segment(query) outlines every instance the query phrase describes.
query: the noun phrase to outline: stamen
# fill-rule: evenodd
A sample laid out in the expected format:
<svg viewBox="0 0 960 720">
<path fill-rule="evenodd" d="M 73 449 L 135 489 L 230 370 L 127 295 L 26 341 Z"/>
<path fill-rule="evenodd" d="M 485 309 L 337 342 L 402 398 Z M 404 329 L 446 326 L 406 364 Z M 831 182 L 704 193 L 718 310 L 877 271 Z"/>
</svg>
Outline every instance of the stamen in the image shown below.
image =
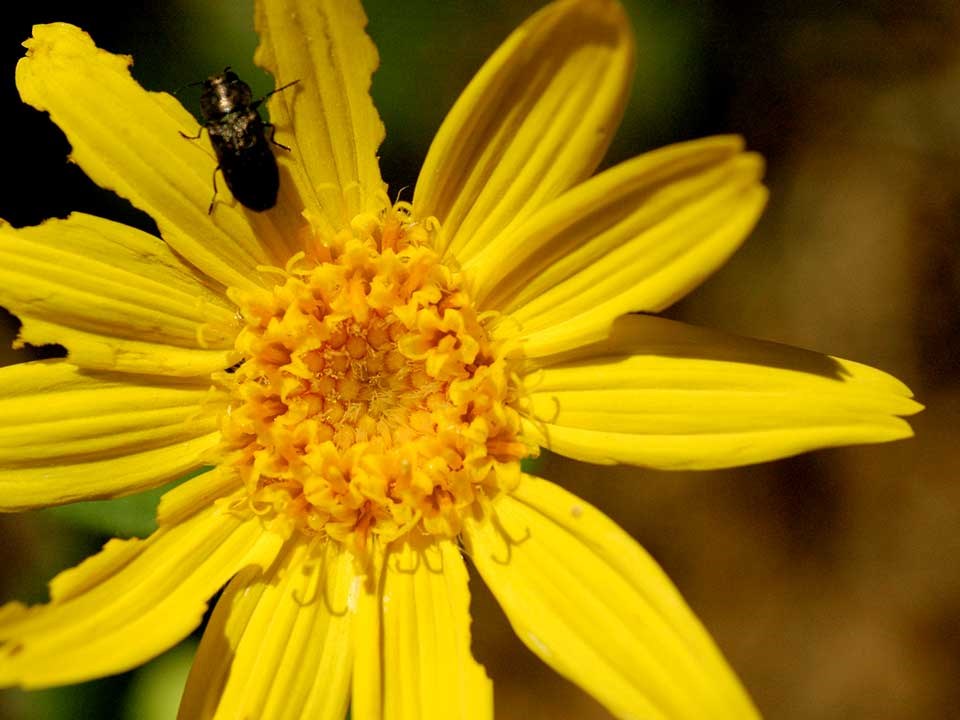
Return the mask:
<svg viewBox="0 0 960 720">
<path fill-rule="evenodd" d="M 277 282 L 272 288 L 243 291 L 231 288 L 227 295 L 237 304 L 243 325 L 234 346 L 243 359 L 233 372 L 216 373 L 213 380 L 229 392 L 228 410 L 221 414 L 221 463 L 234 469 L 248 491 L 248 508 L 276 527 L 345 542 L 361 553 L 375 534 L 387 542 L 413 531 L 453 537 L 459 533 L 465 512 L 519 483 L 519 459 L 537 452 L 520 439 L 520 419 L 516 410 L 518 353 L 506 343 L 491 341 L 486 329 L 499 320 L 495 313 L 477 314 L 459 271 L 444 264 L 434 248 L 440 228 L 434 217 L 418 223 L 409 202 L 399 202 L 379 215 L 360 213 L 346 229 L 310 241 L 282 268 L 261 268 Z"/>
</svg>

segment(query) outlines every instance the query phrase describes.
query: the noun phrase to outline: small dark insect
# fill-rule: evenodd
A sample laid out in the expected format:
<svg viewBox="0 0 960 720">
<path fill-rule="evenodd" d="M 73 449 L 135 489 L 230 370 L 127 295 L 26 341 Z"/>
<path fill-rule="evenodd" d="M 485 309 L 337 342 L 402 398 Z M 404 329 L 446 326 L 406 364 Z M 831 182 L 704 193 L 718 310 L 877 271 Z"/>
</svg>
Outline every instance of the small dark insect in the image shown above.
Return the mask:
<svg viewBox="0 0 960 720">
<path fill-rule="evenodd" d="M 286 150 L 290 149 L 274 140 L 275 128 L 272 123 L 265 123 L 257 110 L 266 98 L 299 82 L 294 81 L 272 91 L 259 100 L 253 100 L 251 88 L 227 67 L 224 71 L 211 76 L 201 83 L 203 87 L 200 100 L 201 111 L 204 121 L 196 136 L 190 136 L 180 132 L 186 139 L 197 140 L 206 127 L 218 161 L 213 177 L 214 194 L 207 212 L 212 213 L 217 194 L 216 171 L 221 170 L 228 187 L 239 202 L 248 208 L 258 212 L 272 208 L 276 203 L 279 187 L 279 174 L 277 164 L 264 129 L 270 128 L 269 142 Z"/>
</svg>

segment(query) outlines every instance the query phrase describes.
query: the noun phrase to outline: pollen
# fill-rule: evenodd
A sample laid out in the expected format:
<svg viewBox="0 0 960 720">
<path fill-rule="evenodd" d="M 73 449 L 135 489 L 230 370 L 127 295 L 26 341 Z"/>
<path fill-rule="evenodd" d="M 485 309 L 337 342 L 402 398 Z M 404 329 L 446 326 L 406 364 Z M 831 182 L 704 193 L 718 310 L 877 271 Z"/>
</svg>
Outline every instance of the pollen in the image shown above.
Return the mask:
<svg viewBox="0 0 960 720">
<path fill-rule="evenodd" d="M 399 204 L 378 215 L 358 215 L 347 229 L 309 244 L 282 268 L 264 269 L 275 285 L 260 291 L 229 290 L 243 323 L 235 347 L 242 360 L 232 369 L 213 376 L 216 383 L 226 389 L 231 400 L 221 420 L 220 465 L 245 485 L 249 507 L 282 531 L 324 535 L 363 551 L 374 535 L 387 543 L 413 530 L 437 536 L 456 537 L 467 512 L 520 482 L 519 460 L 536 452 L 521 440 L 516 367 L 519 358 L 509 342 L 492 342 L 488 330 L 496 315 L 480 315 L 472 303 L 461 273 L 443 262 L 435 247 L 436 223 L 416 223 L 407 204 Z"/>
</svg>

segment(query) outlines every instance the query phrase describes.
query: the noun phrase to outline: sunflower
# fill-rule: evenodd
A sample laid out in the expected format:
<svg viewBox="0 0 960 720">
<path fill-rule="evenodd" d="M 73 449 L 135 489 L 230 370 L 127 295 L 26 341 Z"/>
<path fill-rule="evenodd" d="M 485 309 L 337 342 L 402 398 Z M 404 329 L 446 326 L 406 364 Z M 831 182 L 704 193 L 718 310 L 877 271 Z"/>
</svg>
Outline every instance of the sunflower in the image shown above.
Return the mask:
<svg viewBox="0 0 960 720">
<path fill-rule="evenodd" d="M 146 539 L 110 540 L 100 553 L 52 579 L 49 604 L 28 608 L 13 602 L 0 610 L 0 685 L 32 688 L 82 681 L 132 668 L 177 643 L 200 624 L 210 598 L 225 586 L 203 637 L 181 705 L 181 718 L 343 718 L 491 717 L 492 684 L 472 655 L 466 555 L 490 588 L 524 644 L 621 718 L 746 718 L 757 712 L 712 641 L 654 561 L 604 514 L 557 486 L 520 470 L 541 447 L 582 461 L 666 468 L 715 468 L 758 462 L 826 446 L 891 440 L 911 434 L 901 416 L 919 409 L 900 382 L 864 365 L 688 326 L 650 315 L 683 296 L 723 262 L 751 230 L 765 202 L 761 161 L 735 137 L 715 137 L 658 149 L 593 176 L 621 115 L 634 60 L 632 32 L 615 0 L 558 0 L 531 17 L 493 54 L 454 105 L 429 150 L 411 202 L 390 201 L 376 155 L 385 131 L 368 94 L 377 59 L 360 3 L 350 0 L 259 0 L 257 62 L 288 88 L 268 100 L 279 144 L 280 197 L 266 213 L 247 210 L 223 187 L 208 213 L 215 157 L 206 139 L 190 143 L 197 121 L 169 94 L 144 91 L 129 75 L 130 59 L 103 51 L 82 30 L 67 24 L 36 25 L 16 74 L 23 101 L 50 114 L 72 143 L 72 157 L 93 179 L 152 215 L 162 238 L 82 213 L 23 229 L 0 228 L 0 302 L 23 321 L 18 343 L 61 343 L 68 356 L 0 370 L 0 506 L 11 511 L 138 492 L 195 473 L 162 496 L 156 531 Z"/>
</svg>

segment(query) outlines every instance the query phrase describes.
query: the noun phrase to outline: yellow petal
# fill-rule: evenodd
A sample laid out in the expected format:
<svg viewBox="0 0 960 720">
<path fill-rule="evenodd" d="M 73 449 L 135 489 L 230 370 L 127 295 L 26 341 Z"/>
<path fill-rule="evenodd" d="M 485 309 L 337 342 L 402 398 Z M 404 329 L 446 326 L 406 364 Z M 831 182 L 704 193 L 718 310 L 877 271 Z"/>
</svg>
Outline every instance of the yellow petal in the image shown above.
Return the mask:
<svg viewBox="0 0 960 720">
<path fill-rule="evenodd" d="M 240 487 L 241 482 L 237 474 L 230 469 L 226 469 L 221 466 L 215 466 L 183 483 L 177 485 L 168 490 L 161 496 L 157 511 L 157 524 L 162 526 L 176 524 L 183 521 L 204 507 L 211 504 L 219 498 L 232 493 Z"/>
<path fill-rule="evenodd" d="M 525 353 L 532 357 L 557 352 L 603 338 L 614 319 L 630 311 L 659 311 L 687 293 L 728 259 L 755 224 L 765 203 L 766 191 L 759 183 L 763 162 L 756 154 L 739 154 L 740 142 L 735 138 L 714 138 L 671 147 L 642 156 L 601 174 L 566 194 L 534 217 L 514 238 L 522 257 L 511 260 L 506 245 L 499 254 L 493 252 L 480 274 L 496 284 L 506 262 L 514 270 L 496 287 L 487 304 L 510 314 L 523 331 Z"/>
<path fill-rule="evenodd" d="M 354 581 L 353 561 L 336 543 L 318 540 L 311 543 L 295 541 L 265 575 L 254 569 L 237 576 L 224 592 L 206 628 L 177 716 L 183 720 L 254 718 L 261 720 L 296 720 L 300 718 L 342 720 L 348 711 L 351 664 L 349 593 Z"/>
<path fill-rule="evenodd" d="M 242 206 L 231 201 L 224 182 L 218 182 L 219 200 L 212 215 L 208 213 L 216 161 L 207 138 L 195 142 L 183 138 L 180 133 L 195 135 L 198 123 L 170 94 L 144 91 L 129 75 L 130 58 L 98 49 L 88 34 L 66 23 L 33 26 L 33 37 L 26 41 L 27 55 L 17 64 L 16 83 L 24 102 L 49 113 L 53 121 L 64 131 L 72 147 L 71 157 L 95 182 L 118 193 L 152 216 L 168 245 L 198 268 L 222 284 L 253 288 L 256 265 L 285 262 L 281 253 L 263 245 L 254 232 Z"/>
<path fill-rule="evenodd" d="M 51 603 L 28 609 L 14 603 L 0 609 L 0 686 L 18 685 L 31 688 L 79 682 L 133 668 L 169 648 L 200 624 L 209 598 L 238 571 L 250 565 L 267 567 L 280 548 L 280 538 L 262 530 L 259 519 L 243 519 L 230 510 L 228 502 L 209 507 L 181 524 L 162 527 L 146 540 L 110 541 L 101 554 L 64 573 L 51 583 Z"/>
<path fill-rule="evenodd" d="M 915 414 L 921 407 L 910 399 L 910 391 L 896 379 L 870 367 L 782 345 L 733 336 L 651 316 L 633 315 L 619 318 L 606 341 L 542 361 L 547 365 L 526 375 L 524 385 L 529 394 L 524 429 L 534 441 L 560 454 L 597 463 L 623 462 L 669 469 L 700 469 L 734 466 L 764 461 L 829 446 L 887 441 L 911 436 L 909 424 L 897 416 Z"/>
<path fill-rule="evenodd" d="M 60 603 L 81 595 L 106 580 L 139 555 L 143 545 L 142 541 L 113 539 L 106 544 L 101 552 L 89 557 L 76 567 L 60 572 L 49 584 L 51 598 Z M 214 505 L 216 501 L 234 494 L 239 488 L 236 480 L 228 487 L 211 481 L 219 475 L 211 471 L 195 476 L 164 493 L 161 499 L 161 506 L 174 494 L 181 495 L 180 514 L 173 522 L 158 515 L 157 526 L 161 528 L 174 526 L 187 521 Z"/>
<path fill-rule="evenodd" d="M 542 208 L 508 236 L 499 236 L 463 267 L 470 272 L 475 297 L 502 311 L 514 310 L 628 243 L 637 243 L 640 236 L 700 199 L 709 191 L 731 180 L 734 162 L 744 146 L 737 136 L 718 136 L 673 145 L 646 153 L 607 170 L 585 181 Z M 678 254 L 648 243 L 636 249 L 644 251 L 642 258 L 649 266 L 657 256 L 666 259 Z M 691 242 L 684 238 L 670 238 L 675 243 Z"/>
<path fill-rule="evenodd" d="M 379 209 L 385 202 L 385 186 L 380 176 L 377 151 L 386 133 L 369 94 L 372 74 L 379 62 L 377 50 L 364 30 L 368 20 L 358 0 L 257 0 L 254 23 L 261 40 L 254 60 L 274 75 L 278 86 L 299 80 L 296 86 L 270 97 L 270 116 L 278 126 L 277 141 L 292 148 L 290 156 L 280 156 L 280 161 L 293 173 L 309 212 L 320 213 L 336 228 L 345 227 L 359 211 Z"/>
<path fill-rule="evenodd" d="M 54 359 L 0 368 L 0 510 L 5 511 L 127 494 L 159 485 L 204 465 L 204 457 L 217 442 L 216 399 L 210 395 L 208 384 L 120 374 L 85 372 L 68 363 Z"/>
<path fill-rule="evenodd" d="M 92 370 L 114 370 L 125 373 L 179 376 L 187 377 L 206 374 L 208 368 L 224 368 L 220 358 L 226 357 L 224 353 L 178 347 L 167 344 L 118 339 L 114 336 L 82 331 L 29 316 L 13 347 L 20 347 L 24 342 L 38 345 L 55 343 L 70 349 L 70 360 Z"/>
<path fill-rule="evenodd" d="M 450 540 L 437 540 L 419 535 L 396 543 L 389 551 L 382 593 L 383 701 L 383 717 L 396 720 L 448 720 L 493 717 L 492 683 L 470 653 L 470 627 L 468 577 L 459 549 Z"/>
<path fill-rule="evenodd" d="M 534 15 L 509 37 L 472 80 L 450 112 L 433 141 L 416 186 L 414 206 L 419 217 L 434 216 L 442 223 L 445 250 L 463 262 L 480 253 L 491 240 L 508 232 L 548 202 L 595 171 L 621 118 L 633 69 L 634 53 L 632 30 L 621 6 L 612 0 L 558 0 Z"/>
<path fill-rule="evenodd" d="M 77 212 L 65 220 L 52 219 L 39 226 L 19 229 L 0 224 L 0 305 L 15 313 L 23 323 L 19 341 L 36 344 L 73 342 L 67 346 L 71 362 L 84 367 L 183 375 L 205 375 L 230 365 L 236 325 L 235 312 L 221 295 L 208 288 L 161 240 L 133 228 Z"/>
<path fill-rule="evenodd" d="M 550 666 L 585 689 L 618 717 L 702 720 L 706 718 L 754 718 L 758 716 L 745 692 L 705 631 L 661 569 L 628 535 L 592 506 L 552 484 L 526 475 L 514 497 L 505 496 L 495 503 L 495 516 L 469 520 L 464 538 L 469 555 L 498 600 L 521 640 Z"/>
<path fill-rule="evenodd" d="M 384 720 L 383 699 L 384 672 L 388 671 L 383 662 L 382 628 L 384 556 L 385 550 L 375 538 L 370 544 L 369 558 L 365 576 L 358 577 L 355 594 L 352 598 L 353 622 L 353 651 L 354 661 L 352 677 L 350 716 L 352 720 Z"/>
</svg>

